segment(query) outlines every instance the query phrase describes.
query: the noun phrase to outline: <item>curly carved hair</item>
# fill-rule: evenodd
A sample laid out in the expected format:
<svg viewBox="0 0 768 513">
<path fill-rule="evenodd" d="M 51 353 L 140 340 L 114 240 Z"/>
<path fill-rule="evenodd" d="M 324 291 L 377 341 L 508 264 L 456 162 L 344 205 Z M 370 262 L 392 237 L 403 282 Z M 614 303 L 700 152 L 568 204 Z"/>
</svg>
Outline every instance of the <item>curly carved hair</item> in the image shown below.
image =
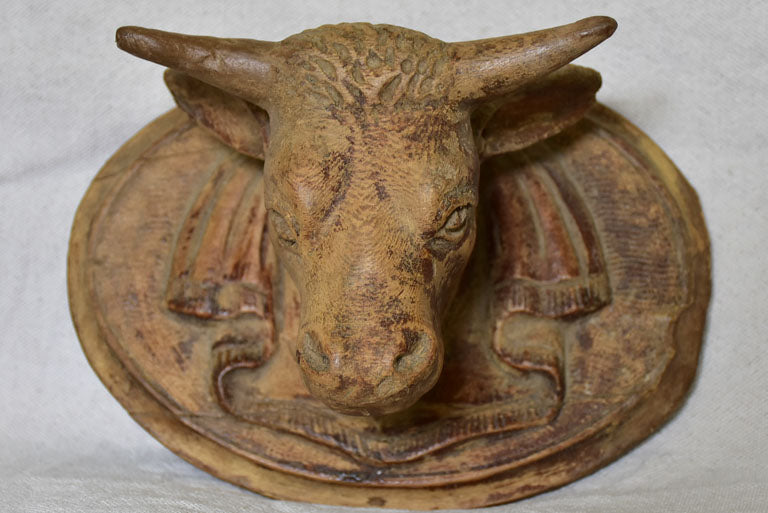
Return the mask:
<svg viewBox="0 0 768 513">
<path fill-rule="evenodd" d="M 287 38 L 281 44 L 289 53 L 288 62 L 296 72 L 291 78 L 298 79 L 297 86 L 310 97 L 327 106 L 360 108 L 366 110 L 382 107 L 404 108 L 409 107 L 423 107 L 444 97 L 450 86 L 449 77 L 444 72 L 450 60 L 447 44 L 416 31 L 388 25 L 373 25 L 365 23 L 347 23 L 336 25 L 325 25 Z"/>
</svg>

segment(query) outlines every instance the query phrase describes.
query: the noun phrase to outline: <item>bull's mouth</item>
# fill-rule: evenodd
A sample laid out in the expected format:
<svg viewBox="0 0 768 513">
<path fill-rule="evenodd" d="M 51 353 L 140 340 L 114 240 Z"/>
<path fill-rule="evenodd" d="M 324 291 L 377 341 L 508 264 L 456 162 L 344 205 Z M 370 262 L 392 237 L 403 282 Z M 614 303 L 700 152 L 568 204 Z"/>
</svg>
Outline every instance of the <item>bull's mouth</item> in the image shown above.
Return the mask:
<svg viewBox="0 0 768 513">
<path fill-rule="evenodd" d="M 397 412 L 408 408 L 433 387 L 439 378 L 443 362 L 443 350 L 441 341 L 431 331 L 403 328 L 402 335 L 404 343 L 392 348 L 378 342 L 353 344 L 353 349 L 343 353 L 326 350 L 313 331 L 303 331 L 297 351 L 297 358 L 304 382 L 312 395 L 337 412 L 349 415 L 380 416 Z"/>
</svg>

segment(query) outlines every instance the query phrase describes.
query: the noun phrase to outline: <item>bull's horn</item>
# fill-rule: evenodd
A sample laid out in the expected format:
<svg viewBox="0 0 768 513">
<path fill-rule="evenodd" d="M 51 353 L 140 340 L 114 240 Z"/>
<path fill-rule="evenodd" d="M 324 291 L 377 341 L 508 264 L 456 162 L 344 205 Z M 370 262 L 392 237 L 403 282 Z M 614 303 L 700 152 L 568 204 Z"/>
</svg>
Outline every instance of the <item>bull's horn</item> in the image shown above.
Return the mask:
<svg viewBox="0 0 768 513">
<path fill-rule="evenodd" d="M 272 82 L 271 75 L 272 66 L 269 54 L 275 43 L 246 39 L 228 39 L 200 36 L 194 36 L 138 27 L 120 27 L 116 33 L 116 41 L 119 48 L 139 57 L 188 74 L 198 79 L 261 105 L 268 95 L 268 89 Z"/>
<path fill-rule="evenodd" d="M 597 16 L 584 19 L 571 24 L 518 35 L 465 42 L 451 43 L 457 59 L 455 70 L 456 76 L 454 98 L 460 101 L 469 101 L 481 98 L 500 96 L 510 92 L 523 85 L 549 73 L 563 66 L 592 48 L 613 34 L 617 25 L 615 20 L 609 17 Z"/>
</svg>

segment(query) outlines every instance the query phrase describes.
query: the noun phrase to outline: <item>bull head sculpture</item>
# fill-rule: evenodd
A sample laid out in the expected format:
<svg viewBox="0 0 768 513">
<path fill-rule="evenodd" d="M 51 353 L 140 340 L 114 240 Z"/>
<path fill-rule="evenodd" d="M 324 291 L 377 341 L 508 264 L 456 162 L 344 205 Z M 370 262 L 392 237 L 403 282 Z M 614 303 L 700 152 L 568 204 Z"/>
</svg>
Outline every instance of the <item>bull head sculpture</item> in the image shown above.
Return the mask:
<svg viewBox="0 0 768 513">
<path fill-rule="evenodd" d="M 284 265 L 301 295 L 301 320 L 295 355 L 310 393 L 338 412 L 379 416 L 409 407 L 435 384 L 443 363 L 441 324 L 474 246 L 480 162 L 487 157 L 527 146 L 578 120 L 592 102 L 600 81 L 598 73 L 566 64 L 613 34 L 615 21 L 597 16 L 565 26 L 526 34 L 469 42 L 445 43 L 415 31 L 383 25 L 351 24 L 319 27 L 277 42 L 190 36 L 133 27 L 122 27 L 116 35 L 120 49 L 171 68 L 165 78 L 179 105 L 239 152 L 264 160 L 265 201 L 269 217 L 269 233 L 279 262 Z M 557 86 L 558 94 L 539 94 Z"/>
</svg>

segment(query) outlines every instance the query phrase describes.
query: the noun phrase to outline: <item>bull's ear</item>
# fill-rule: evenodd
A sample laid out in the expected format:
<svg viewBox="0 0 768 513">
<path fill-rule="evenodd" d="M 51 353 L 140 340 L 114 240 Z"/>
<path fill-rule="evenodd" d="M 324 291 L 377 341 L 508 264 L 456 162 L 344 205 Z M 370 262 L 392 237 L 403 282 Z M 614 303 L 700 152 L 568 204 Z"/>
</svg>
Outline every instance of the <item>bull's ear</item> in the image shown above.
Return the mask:
<svg viewBox="0 0 768 513">
<path fill-rule="evenodd" d="M 521 149 L 554 135 L 581 119 L 589 108 L 595 103 L 595 95 L 601 84 L 600 74 L 594 70 L 574 65 L 568 65 L 523 88 L 508 96 L 480 108 L 473 118 L 473 123 L 478 133 L 478 147 L 481 159 Z"/>
<path fill-rule="evenodd" d="M 258 159 L 264 160 L 264 151 L 268 136 L 268 116 L 265 111 L 241 98 L 198 80 L 184 73 L 169 69 L 164 74 L 165 81 L 179 107 L 201 125 L 209 129 L 224 143 L 239 152 Z"/>
</svg>

